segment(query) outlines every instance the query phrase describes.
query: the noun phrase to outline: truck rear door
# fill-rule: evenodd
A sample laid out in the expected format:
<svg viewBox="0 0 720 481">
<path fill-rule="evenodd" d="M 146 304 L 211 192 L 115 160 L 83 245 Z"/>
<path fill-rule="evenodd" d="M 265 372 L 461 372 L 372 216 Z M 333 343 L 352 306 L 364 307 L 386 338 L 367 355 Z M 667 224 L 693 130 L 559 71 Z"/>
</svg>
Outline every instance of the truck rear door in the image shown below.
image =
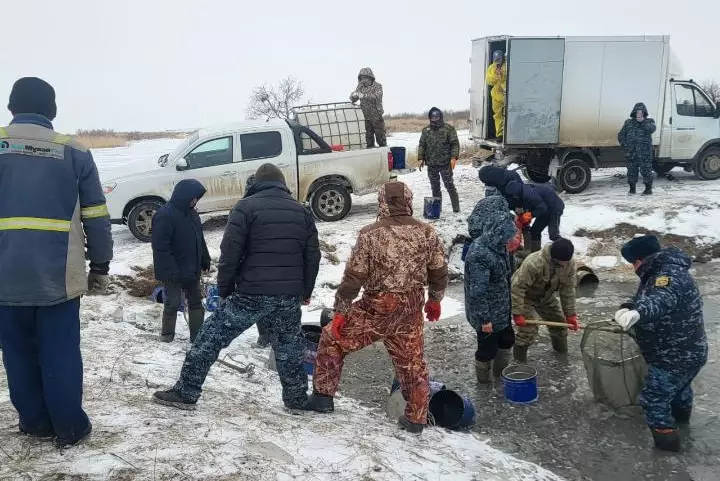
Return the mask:
<svg viewBox="0 0 720 481">
<path fill-rule="evenodd" d="M 471 122 L 470 133 L 472 138 L 477 139 L 485 139 L 486 135 L 485 124 L 488 118 L 486 108 L 487 86 L 485 79 L 488 53 L 488 39 L 486 38 L 472 40 L 471 63 L 471 86 L 469 91 L 470 97 L 470 116 Z"/>
<path fill-rule="evenodd" d="M 559 140 L 560 118 L 563 79 L 565 40 L 561 38 L 510 38 L 507 60 L 508 64 L 508 85 L 506 97 L 506 144 L 556 144 Z"/>
</svg>

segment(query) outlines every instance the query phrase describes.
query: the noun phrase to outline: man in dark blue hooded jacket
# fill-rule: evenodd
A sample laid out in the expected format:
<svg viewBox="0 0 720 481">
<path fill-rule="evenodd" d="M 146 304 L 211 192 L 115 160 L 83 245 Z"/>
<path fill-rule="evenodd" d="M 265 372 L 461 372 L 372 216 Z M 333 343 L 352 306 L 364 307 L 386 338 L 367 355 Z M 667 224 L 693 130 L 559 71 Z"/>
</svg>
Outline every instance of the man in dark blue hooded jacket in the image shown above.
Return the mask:
<svg viewBox="0 0 720 481">
<path fill-rule="evenodd" d="M 531 251 L 535 252 L 541 249 L 542 232 L 548 227 L 550 241 L 554 241 L 560 238 L 559 230 L 561 217 L 564 211 L 565 204 L 552 187 L 541 184 L 525 184 L 521 182 L 511 181 L 501 191 L 509 201 L 510 207 L 520 215 L 529 212 L 535 220 L 530 228 L 531 244 Z"/>
<path fill-rule="evenodd" d="M 645 186 L 644 195 L 652 195 L 653 173 L 652 165 L 654 154 L 652 139 L 652 135 L 656 130 L 656 125 L 654 120 L 648 117 L 648 110 L 644 103 L 637 103 L 631 112 L 630 118 L 626 120 L 618 135 L 618 141 L 625 151 L 627 163 L 627 176 L 630 194 L 636 194 L 636 185 L 639 171 L 642 175 Z"/>
<path fill-rule="evenodd" d="M 169 202 L 159 209 L 152 219 L 152 243 L 155 277 L 165 285 L 166 292 L 160 339 L 164 342 L 172 342 L 175 335 L 177 312 L 183 300 L 183 293 L 188 297 L 188 317 L 191 341 L 194 341 L 204 319 L 204 313 L 200 281 L 201 271 L 210 270 L 210 257 L 203 234 L 200 218 L 194 207 L 207 191 L 199 181 L 192 179 L 187 179 L 179 182 L 176 186 Z"/>
<path fill-rule="evenodd" d="M 640 285 L 632 303 L 624 304 L 615 316 L 615 320 L 625 329 L 631 331 L 648 365 L 648 371 L 641 397 L 641 402 L 657 448 L 672 451 L 680 450 L 680 441 L 677 423 L 689 423 L 693 404 L 692 382 L 707 361 L 708 348 L 703 317 L 703 303 L 698 287 L 689 272 L 692 260 L 679 249 L 673 247 L 661 249 L 659 242 L 654 236 L 641 236 L 630 241 L 622 247 L 622 256 L 633 265 L 640 280 Z"/>
</svg>

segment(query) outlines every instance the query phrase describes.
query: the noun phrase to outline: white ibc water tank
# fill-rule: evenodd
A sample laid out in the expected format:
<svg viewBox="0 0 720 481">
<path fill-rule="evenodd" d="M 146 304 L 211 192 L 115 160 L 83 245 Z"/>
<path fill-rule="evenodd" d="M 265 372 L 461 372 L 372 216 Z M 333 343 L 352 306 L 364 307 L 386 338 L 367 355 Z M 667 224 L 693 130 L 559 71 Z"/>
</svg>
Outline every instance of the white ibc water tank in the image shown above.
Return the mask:
<svg viewBox="0 0 720 481">
<path fill-rule="evenodd" d="M 343 103 L 317 104 L 293 108 L 295 119 L 300 125 L 308 127 L 320 136 L 330 145 L 342 145 L 345 150 L 358 150 L 366 148 L 365 131 L 365 120 L 361 108 L 349 102 Z M 304 139 L 304 147 L 308 149 L 312 148 L 311 139 Z"/>
</svg>

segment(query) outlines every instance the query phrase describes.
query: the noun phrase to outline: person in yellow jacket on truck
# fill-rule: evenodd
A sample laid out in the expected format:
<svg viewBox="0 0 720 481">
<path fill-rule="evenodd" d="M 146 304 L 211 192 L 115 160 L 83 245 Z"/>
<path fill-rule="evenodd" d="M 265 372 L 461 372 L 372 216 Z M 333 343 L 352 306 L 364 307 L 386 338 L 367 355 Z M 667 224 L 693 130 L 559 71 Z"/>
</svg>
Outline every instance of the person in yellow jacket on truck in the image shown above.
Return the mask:
<svg viewBox="0 0 720 481">
<path fill-rule="evenodd" d="M 505 100 L 507 73 L 507 66 L 505 61 L 505 57 L 502 51 L 497 50 L 493 52 L 493 63 L 487 68 L 486 79 L 487 84 L 491 89 L 491 93 L 492 105 L 496 136 L 498 139 L 502 139 L 504 132 L 505 110 Z"/>
</svg>

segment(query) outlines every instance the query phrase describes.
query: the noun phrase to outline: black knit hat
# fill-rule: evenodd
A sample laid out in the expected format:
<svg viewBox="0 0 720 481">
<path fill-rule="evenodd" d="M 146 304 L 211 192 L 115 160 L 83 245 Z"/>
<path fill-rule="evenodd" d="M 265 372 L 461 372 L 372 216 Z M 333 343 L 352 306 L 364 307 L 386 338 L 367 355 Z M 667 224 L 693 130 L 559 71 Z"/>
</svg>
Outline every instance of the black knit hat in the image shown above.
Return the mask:
<svg viewBox="0 0 720 481">
<path fill-rule="evenodd" d="M 43 80 L 35 77 L 25 77 L 16 81 L 12 89 L 9 100 L 8 108 L 13 115 L 20 114 L 38 114 L 43 116 L 52 121 L 56 116 L 57 111 L 55 99 L 55 92 L 52 86 Z"/>
<path fill-rule="evenodd" d="M 267 163 L 260 166 L 257 170 L 255 174 L 255 182 L 259 182 L 266 181 L 286 183 L 285 178 L 281 170 L 277 166 Z"/>
<path fill-rule="evenodd" d="M 560 261 L 569 261 L 572 259 L 574 252 L 574 246 L 570 240 L 564 238 L 560 238 L 552 243 L 550 250 L 550 254 L 552 259 Z"/>
<path fill-rule="evenodd" d="M 644 235 L 646 236 L 637 237 L 624 244 L 621 250 L 621 254 L 626 261 L 632 263 L 636 261 L 645 259 L 651 255 L 660 251 L 661 247 L 657 238 L 652 235 Z"/>
</svg>

